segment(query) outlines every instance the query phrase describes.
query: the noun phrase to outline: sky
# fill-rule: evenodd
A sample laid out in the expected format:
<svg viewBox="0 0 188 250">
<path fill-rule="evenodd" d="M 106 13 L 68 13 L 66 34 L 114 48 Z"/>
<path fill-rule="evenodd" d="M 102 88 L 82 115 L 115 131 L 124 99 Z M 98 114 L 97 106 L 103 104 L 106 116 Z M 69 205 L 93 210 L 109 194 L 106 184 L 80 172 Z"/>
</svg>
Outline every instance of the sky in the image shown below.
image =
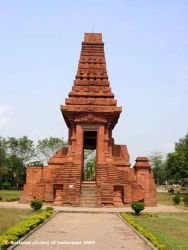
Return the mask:
<svg viewBox="0 0 188 250">
<path fill-rule="evenodd" d="M 67 139 L 68 131 L 60 111 L 60 104 L 64 104 L 65 99 L 71 90 L 76 73 L 80 54 L 81 46 L 85 32 L 101 32 L 103 36 L 108 74 L 112 90 L 118 102 L 118 106 L 122 106 L 123 111 L 113 132 L 116 144 L 127 144 L 132 164 L 137 156 L 147 156 L 160 151 L 164 156 L 174 150 L 174 144 L 188 132 L 188 0 L 160 0 L 156 1 L 146 0 L 68 0 L 38 0 L 26 1 L 0 0 L 0 136 L 7 137 L 21 137 L 26 135 L 35 141 L 52 136 Z"/>
</svg>

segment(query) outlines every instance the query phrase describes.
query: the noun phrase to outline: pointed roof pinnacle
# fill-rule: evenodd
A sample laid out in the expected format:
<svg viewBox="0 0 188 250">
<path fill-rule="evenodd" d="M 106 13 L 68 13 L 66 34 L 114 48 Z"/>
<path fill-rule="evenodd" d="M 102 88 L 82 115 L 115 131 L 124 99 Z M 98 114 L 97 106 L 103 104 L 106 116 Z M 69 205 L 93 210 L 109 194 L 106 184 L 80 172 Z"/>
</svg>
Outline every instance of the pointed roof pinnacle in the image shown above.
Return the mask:
<svg viewBox="0 0 188 250">
<path fill-rule="evenodd" d="M 114 126 L 117 121 L 120 113 L 121 113 L 121 107 L 117 107 L 117 102 L 114 98 L 114 94 L 112 92 L 110 87 L 110 83 L 108 79 L 105 57 L 104 48 L 104 44 L 102 41 L 102 33 L 85 33 L 84 38 L 82 45 L 78 67 L 77 72 L 71 92 L 70 91 L 69 96 L 65 101 L 65 105 L 61 106 L 61 110 L 64 116 L 67 117 L 68 113 L 82 112 L 86 112 L 105 113 L 115 118 Z"/>
</svg>

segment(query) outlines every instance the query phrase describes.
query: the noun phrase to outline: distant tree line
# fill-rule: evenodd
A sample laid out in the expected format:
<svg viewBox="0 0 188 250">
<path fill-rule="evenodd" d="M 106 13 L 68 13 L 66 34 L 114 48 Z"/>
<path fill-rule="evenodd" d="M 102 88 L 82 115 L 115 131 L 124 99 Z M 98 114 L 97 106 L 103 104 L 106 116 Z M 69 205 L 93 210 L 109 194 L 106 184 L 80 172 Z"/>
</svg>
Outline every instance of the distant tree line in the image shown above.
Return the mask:
<svg viewBox="0 0 188 250">
<path fill-rule="evenodd" d="M 21 189 L 25 181 L 26 171 L 26 167 L 29 163 L 35 165 L 41 165 L 46 164 L 48 160 L 52 157 L 54 153 L 67 144 L 67 142 L 63 140 L 65 139 L 52 137 L 39 140 L 35 145 L 33 141 L 26 136 L 20 138 L 10 137 L 6 138 L 0 137 L 0 189 Z M 188 132 L 184 138 L 179 139 L 179 140 L 175 145 L 175 151 L 167 154 L 165 160 L 160 152 L 156 152 L 149 156 L 150 162 L 151 163 L 156 184 L 160 185 L 167 182 L 170 183 L 178 183 L 182 185 L 188 184 Z M 95 179 L 95 160 L 96 156 L 93 152 L 88 150 L 85 157 L 86 160 L 84 164 L 84 177 L 87 179 Z"/>
<path fill-rule="evenodd" d="M 41 140 L 38 140 L 36 146 L 33 141 L 26 136 L 20 138 L 10 137 L 6 138 L 0 137 L 0 189 L 20 189 L 25 182 L 26 171 L 26 167 L 28 163 L 41 165 L 45 164 L 54 153 L 67 144 L 62 138 L 56 138 L 52 137 Z"/>
<path fill-rule="evenodd" d="M 153 172 L 156 183 L 156 184 L 160 185 L 166 182 L 170 183 L 174 183 L 183 185 L 188 185 L 188 133 L 176 143 L 175 144 L 175 151 L 167 154 L 166 158 L 164 160 L 162 154 L 159 152 L 153 153 L 153 154 L 149 156 L 150 162 L 153 168 Z"/>
</svg>

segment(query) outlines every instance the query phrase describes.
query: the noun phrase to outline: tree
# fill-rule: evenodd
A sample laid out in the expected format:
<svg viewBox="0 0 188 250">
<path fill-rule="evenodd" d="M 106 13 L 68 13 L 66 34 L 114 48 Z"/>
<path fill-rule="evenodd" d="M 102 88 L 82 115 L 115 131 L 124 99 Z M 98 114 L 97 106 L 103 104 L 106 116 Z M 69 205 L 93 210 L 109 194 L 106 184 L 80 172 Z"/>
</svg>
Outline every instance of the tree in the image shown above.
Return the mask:
<svg viewBox="0 0 188 250">
<path fill-rule="evenodd" d="M 8 172 L 7 157 L 7 143 L 6 139 L 5 139 L 1 137 L 0 138 L 0 183 L 2 183 L 6 181 Z"/>
<path fill-rule="evenodd" d="M 83 169 L 84 180 L 86 180 L 90 181 L 95 180 L 96 176 L 95 167 L 96 169 L 96 150 L 84 150 L 84 171 Z"/>
<path fill-rule="evenodd" d="M 95 180 L 95 159 L 88 161 L 84 167 L 84 180 L 86 180 L 90 181 Z"/>
<path fill-rule="evenodd" d="M 162 184 L 165 180 L 166 175 L 165 168 L 165 162 L 163 161 L 163 157 L 161 153 L 159 152 L 154 152 L 153 154 L 149 156 L 149 159 L 153 169 L 153 172 L 155 181 L 157 184 L 158 185 Z"/>
<path fill-rule="evenodd" d="M 16 189 L 23 185 L 25 177 L 26 168 L 25 166 L 27 162 L 32 159 L 35 155 L 35 150 L 34 146 L 33 141 L 28 138 L 27 136 L 24 136 L 18 139 L 14 137 L 9 137 L 7 143 L 8 147 L 7 154 L 7 161 L 9 168 L 9 178 L 11 182 L 15 183 Z"/>
<path fill-rule="evenodd" d="M 6 159 L 6 155 L 7 143 L 6 139 L 5 139 L 1 137 L 0 138 L 0 166 L 1 166 L 5 163 Z"/>
<path fill-rule="evenodd" d="M 66 145 L 67 145 L 67 142 L 64 141 L 63 138 L 49 137 L 51 138 L 46 138 L 42 140 L 39 140 L 37 146 L 37 155 L 40 160 L 46 162 L 52 157 L 55 153 L 56 152 Z"/>
<path fill-rule="evenodd" d="M 179 142 L 175 143 L 175 152 L 169 153 L 167 156 L 167 168 L 166 166 L 167 174 L 168 178 L 177 182 L 181 182 L 183 185 L 188 176 L 188 132 L 185 137 L 180 139 Z"/>
</svg>

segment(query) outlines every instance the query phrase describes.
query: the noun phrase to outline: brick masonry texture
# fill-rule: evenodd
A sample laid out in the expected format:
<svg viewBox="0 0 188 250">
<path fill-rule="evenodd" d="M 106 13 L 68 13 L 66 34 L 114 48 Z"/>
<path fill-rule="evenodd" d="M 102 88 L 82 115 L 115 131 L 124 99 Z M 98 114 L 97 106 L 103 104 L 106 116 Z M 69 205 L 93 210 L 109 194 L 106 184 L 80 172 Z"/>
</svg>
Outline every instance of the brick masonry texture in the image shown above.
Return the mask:
<svg viewBox="0 0 188 250">
<path fill-rule="evenodd" d="M 124 206 L 134 201 L 138 201 L 143 200 L 146 206 L 156 206 L 156 189 L 150 165 L 147 157 L 137 157 L 135 165 L 131 169 L 130 159 L 126 145 L 116 145 L 112 136 L 112 131 L 118 121 L 122 108 L 117 106 L 117 103 L 111 90 L 106 68 L 104 49 L 104 45 L 101 33 L 85 33 L 84 41 L 82 43 L 80 58 L 77 72 L 72 89 L 65 101 L 65 105 L 61 105 L 60 109 L 69 130 L 68 141 L 68 146 L 61 149 L 50 159 L 47 166 L 27 166 L 27 172 L 26 183 L 22 192 L 20 202 L 29 202 L 35 197 L 41 198 L 44 201 L 59 205 L 86 206 L 90 204 L 97 207 L 108 206 Z M 96 180 L 93 182 L 85 183 L 83 179 L 83 169 L 84 149 L 96 149 Z M 91 192 L 87 192 L 87 186 Z"/>
</svg>

